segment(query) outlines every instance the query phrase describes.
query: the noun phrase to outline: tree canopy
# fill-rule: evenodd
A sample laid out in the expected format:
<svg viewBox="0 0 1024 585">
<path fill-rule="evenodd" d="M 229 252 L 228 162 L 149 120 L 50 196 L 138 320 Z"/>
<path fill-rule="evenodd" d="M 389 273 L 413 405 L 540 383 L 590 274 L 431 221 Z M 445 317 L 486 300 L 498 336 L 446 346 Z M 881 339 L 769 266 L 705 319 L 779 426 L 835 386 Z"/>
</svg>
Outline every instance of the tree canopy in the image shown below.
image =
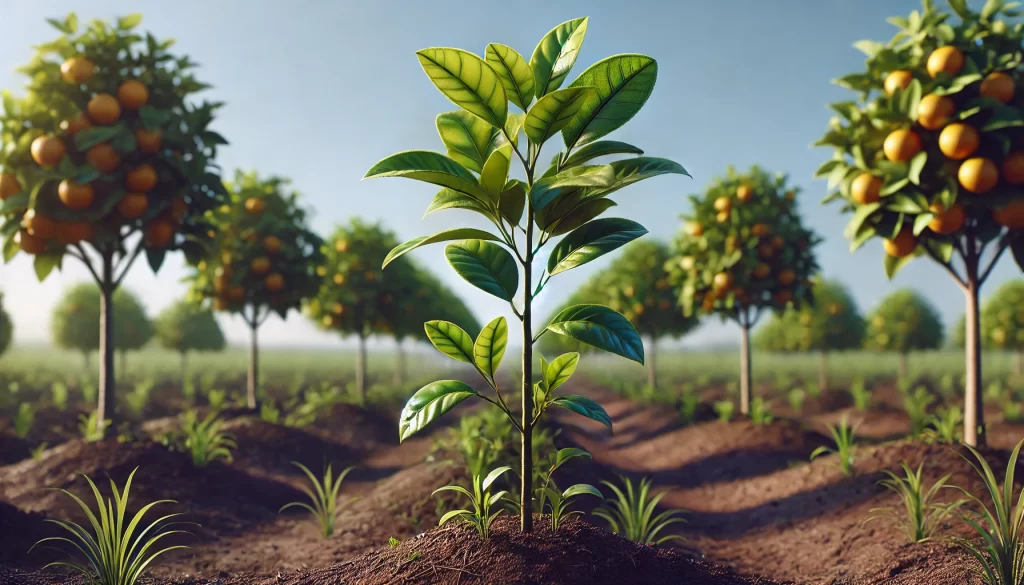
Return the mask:
<svg viewBox="0 0 1024 585">
<path fill-rule="evenodd" d="M 222 331 L 213 314 L 210 310 L 185 300 L 180 300 L 165 308 L 157 317 L 154 324 L 157 339 L 164 348 L 183 354 L 190 351 L 222 351 L 227 344 Z"/>
<path fill-rule="evenodd" d="M 92 283 L 81 283 L 68 289 L 55 307 L 51 324 L 54 344 L 59 348 L 88 353 L 98 350 L 100 335 L 100 290 Z M 114 328 L 113 339 L 113 349 L 124 351 L 141 349 L 153 337 L 153 326 L 140 302 L 134 294 L 121 287 L 113 296 Z"/>
</svg>

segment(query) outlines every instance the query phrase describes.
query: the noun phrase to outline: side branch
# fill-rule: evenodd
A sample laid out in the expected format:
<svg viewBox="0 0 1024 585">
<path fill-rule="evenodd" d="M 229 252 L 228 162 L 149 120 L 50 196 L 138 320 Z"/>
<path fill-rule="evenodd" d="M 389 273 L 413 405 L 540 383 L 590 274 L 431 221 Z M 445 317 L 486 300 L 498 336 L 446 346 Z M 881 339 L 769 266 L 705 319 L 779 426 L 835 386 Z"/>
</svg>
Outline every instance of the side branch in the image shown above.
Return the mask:
<svg viewBox="0 0 1024 585">
<path fill-rule="evenodd" d="M 951 264 L 941 259 L 937 255 L 932 249 L 925 245 L 923 247 L 928 255 L 937 263 L 946 269 L 946 271 L 950 274 L 961 289 L 966 289 L 966 281 L 959 275 Z"/>
<path fill-rule="evenodd" d="M 102 285 L 103 280 L 97 272 L 88 255 L 81 243 L 77 243 L 75 246 L 79 253 L 76 257 L 80 259 L 85 265 L 94 278 L 97 283 Z"/>
<path fill-rule="evenodd" d="M 137 243 L 135 248 L 132 252 L 130 256 L 127 257 L 127 261 L 122 270 L 120 275 L 115 278 L 114 285 L 116 289 L 124 279 L 136 259 L 140 254 L 144 246 L 144 240 L 140 239 Z M 122 261 L 124 261 L 124 257 L 122 255 Z"/>
<path fill-rule="evenodd" d="M 1003 253 L 1008 247 L 1009 243 L 1008 238 L 1005 236 L 1000 239 L 994 254 L 986 267 L 979 273 L 978 282 L 979 286 L 984 283 L 997 263 Z"/>
</svg>

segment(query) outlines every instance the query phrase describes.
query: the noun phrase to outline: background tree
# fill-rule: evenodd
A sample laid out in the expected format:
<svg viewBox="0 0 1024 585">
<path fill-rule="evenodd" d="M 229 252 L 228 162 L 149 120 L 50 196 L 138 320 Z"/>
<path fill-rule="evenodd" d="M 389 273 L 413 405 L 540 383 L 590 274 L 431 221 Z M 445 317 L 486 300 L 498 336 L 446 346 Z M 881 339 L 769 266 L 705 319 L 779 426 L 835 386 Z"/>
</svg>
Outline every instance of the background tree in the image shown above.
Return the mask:
<svg viewBox="0 0 1024 585">
<path fill-rule="evenodd" d="M 371 224 L 354 217 L 347 225 L 339 226 L 323 246 L 324 259 L 322 265 L 323 283 L 315 297 L 307 304 L 307 314 L 324 329 L 337 332 L 344 336 L 354 335 L 357 339 L 356 388 L 361 398 L 365 403 L 367 386 L 366 341 L 373 334 L 392 335 L 398 332 L 403 336 L 411 334 L 412 328 L 408 326 L 407 316 L 418 313 L 417 303 L 432 307 L 437 300 L 429 295 L 439 293 L 409 262 L 403 261 L 384 277 L 381 266 L 390 249 L 398 244 L 394 234 L 378 224 Z"/>
<path fill-rule="evenodd" d="M 209 228 L 200 216 L 219 202 L 224 189 L 212 160 L 218 145 L 227 143 L 220 135 L 208 129 L 218 104 L 196 104 L 193 95 L 207 87 L 192 76 L 193 61 L 167 51 L 173 43 L 133 30 L 142 19 L 138 14 L 119 18 L 113 26 L 97 19 L 78 33 L 78 18 L 72 13 L 64 21 L 50 21 L 62 34 L 57 39 L 37 46 L 35 58 L 19 70 L 30 79 L 23 98 L 4 92 L 0 157 L 0 234 L 5 262 L 19 251 L 32 255 L 37 276 L 42 281 L 69 256 L 85 263 L 101 292 L 97 428 L 113 432 L 115 408 L 113 296 L 136 259 L 143 254 L 154 271 L 159 269 L 168 251 L 181 250 L 191 264 L 199 261 Z"/>
<path fill-rule="evenodd" d="M 773 176 L 755 166 L 743 175 L 730 166 L 725 176 L 715 179 L 703 194 L 690 197 L 694 211 L 683 217 L 688 223 L 675 241 L 674 256 L 667 265 L 673 284 L 681 287 L 680 302 L 685 314 L 717 314 L 723 321 L 734 320 L 741 328 L 740 412 L 748 415 L 751 399 L 751 376 L 750 331 L 757 323 L 765 310 L 783 311 L 788 307 L 799 309 L 811 299 L 811 277 L 819 270 L 812 249 L 821 239 L 802 225 L 795 200 L 798 190 L 787 187 L 787 177 L 781 174 Z"/>
<path fill-rule="evenodd" d="M 55 307 L 51 324 L 54 345 L 63 349 L 81 352 L 87 367 L 89 355 L 100 348 L 102 295 L 97 287 L 89 283 L 82 283 L 68 288 Z M 138 299 L 128 290 L 119 288 L 112 298 L 114 323 L 116 327 L 110 340 L 111 346 L 122 352 L 122 368 L 124 365 L 123 352 L 140 349 L 152 336 L 152 325 Z"/>
<path fill-rule="evenodd" d="M 899 353 L 898 380 L 905 380 L 907 375 L 907 354 L 912 351 L 918 351 L 940 348 L 943 338 L 943 327 L 937 310 L 922 296 L 910 289 L 903 289 L 890 294 L 881 301 L 868 317 L 865 338 L 865 348 L 877 351 L 887 351 Z"/>
<path fill-rule="evenodd" d="M 9 347 L 13 338 L 13 323 L 8 314 L 4 309 L 3 302 L 3 293 L 0 291 L 0 356 L 2 356 Z"/>
<path fill-rule="evenodd" d="M 753 333 L 752 340 L 752 346 L 761 351 L 772 353 L 782 353 L 795 351 L 793 337 L 788 330 L 788 323 L 783 319 L 776 316 L 758 326 Z"/>
<path fill-rule="evenodd" d="M 834 148 L 834 158 L 821 166 L 815 176 L 829 177 L 829 189 L 836 189 L 825 201 L 842 200 L 844 212 L 853 214 L 845 232 L 854 250 L 873 237 L 884 238 L 884 267 L 889 278 L 914 257 L 926 255 L 944 267 L 965 294 L 966 308 L 964 443 L 971 446 L 985 445 L 981 382 L 979 291 L 1004 251 L 1010 247 L 1019 266 L 1024 266 L 1024 150 L 1019 150 L 1024 129 L 1024 97 L 1017 90 L 1024 27 L 1003 20 L 1017 16 L 1013 3 L 987 1 L 980 12 L 969 10 L 966 0 L 948 0 L 955 15 L 936 8 L 931 0 L 923 0 L 923 11 L 888 20 L 900 29 L 888 44 L 862 40 L 855 45 L 867 55 L 866 70 L 842 77 L 835 82 L 858 93 L 860 100 L 831 104 L 838 116 L 831 120 L 828 133 L 816 144 Z"/>
<path fill-rule="evenodd" d="M 226 340 L 220 327 L 211 311 L 187 300 L 180 300 L 167 307 L 159 314 L 154 323 L 156 336 L 160 344 L 165 348 L 179 353 L 181 361 L 181 373 L 183 381 L 187 376 L 187 355 L 189 351 L 222 351 L 226 345 Z"/>
<path fill-rule="evenodd" d="M 137 297 L 129 291 L 120 287 L 113 295 L 113 302 L 115 318 L 114 345 L 120 355 L 120 366 L 122 370 L 126 370 L 126 358 L 127 352 L 141 350 L 152 338 L 154 333 L 153 324 L 147 315 L 144 307 Z M 97 339 L 99 336 L 99 324 L 97 323 Z"/>
<path fill-rule="evenodd" d="M 1005 283 L 995 290 L 986 300 L 981 309 L 980 322 L 982 345 L 1013 353 L 1015 357 L 1014 371 L 1018 375 L 1024 374 L 1024 279 L 1016 279 Z"/>
<path fill-rule="evenodd" d="M 643 363 L 643 345 L 632 325 L 618 313 L 597 304 L 570 307 L 539 332 L 533 330 L 533 299 L 553 276 L 590 261 L 646 233 L 643 226 L 622 218 L 596 218 L 613 205 L 605 197 L 637 181 L 665 174 L 687 174 L 681 166 L 669 160 L 643 156 L 600 164 L 585 164 L 606 155 L 643 154 L 638 147 L 602 138 L 624 125 L 641 109 L 653 90 L 657 75 L 657 62 L 646 55 L 615 55 L 592 65 L 564 89 L 560 89 L 576 59 L 588 25 L 586 17 L 562 23 L 543 37 L 529 61 L 508 45 L 488 44 L 484 59 L 459 49 L 433 47 L 416 52 L 421 65 L 435 86 L 461 109 L 438 116 L 436 122 L 449 156 L 429 151 L 405 151 L 378 161 L 364 177 L 404 177 L 442 186 L 427 212 L 457 207 L 478 213 L 494 225 L 494 232 L 464 227 L 410 240 L 392 251 L 386 263 L 420 246 L 450 240 L 444 254 L 457 273 L 472 285 L 506 302 L 521 323 L 523 346 L 521 391 L 522 403 L 517 420 L 499 392 L 494 373 L 507 345 L 507 324 L 503 316 L 489 322 L 475 341 L 455 323 L 433 320 L 427 325 L 432 344 L 452 359 L 473 363 L 492 391 L 494 399 L 457 380 L 442 380 L 421 388 L 407 403 L 399 425 L 403 440 L 472 395 L 487 400 L 502 410 L 521 434 L 520 517 L 523 533 L 533 530 L 533 427 L 549 405 L 562 406 L 611 426 L 605 411 L 585 397 L 554 395 L 555 387 L 567 378 L 578 362 L 578 354 L 561 356 L 544 368 L 535 392 L 533 369 L 533 345 L 546 331 L 569 336 Z M 553 248 L 544 273 L 534 285 L 535 258 L 551 239 L 566 234 Z M 539 160 L 544 145 L 560 133 L 565 145 L 545 171 Z M 509 180 L 512 157 L 521 162 L 525 180 Z M 524 114 L 508 111 L 510 102 Z M 522 288 L 521 306 L 513 301 Z"/>
<path fill-rule="evenodd" d="M 321 239 L 309 229 L 307 213 L 299 204 L 299 193 L 287 190 L 289 181 L 277 176 L 262 178 L 255 173 L 238 170 L 232 183 L 226 183 L 229 203 L 207 212 L 207 220 L 213 225 L 215 238 L 210 247 L 213 252 L 208 260 L 200 263 L 192 277 L 191 302 L 210 300 L 214 310 L 240 315 L 250 329 L 249 361 L 247 383 L 247 404 L 250 409 L 257 408 L 259 384 L 258 329 L 273 313 L 285 320 L 290 309 L 299 309 L 303 300 L 315 294 L 322 280 L 315 268 L 323 262 Z"/>
<path fill-rule="evenodd" d="M 828 387 L 827 366 L 827 356 L 829 352 L 861 348 L 864 342 L 865 321 L 847 288 L 841 282 L 820 280 L 812 285 L 812 301 L 799 309 L 789 310 L 780 315 L 776 315 L 759 333 L 762 338 L 762 344 L 780 351 L 818 352 L 820 357 L 819 366 L 819 387 L 823 390 Z"/>
</svg>

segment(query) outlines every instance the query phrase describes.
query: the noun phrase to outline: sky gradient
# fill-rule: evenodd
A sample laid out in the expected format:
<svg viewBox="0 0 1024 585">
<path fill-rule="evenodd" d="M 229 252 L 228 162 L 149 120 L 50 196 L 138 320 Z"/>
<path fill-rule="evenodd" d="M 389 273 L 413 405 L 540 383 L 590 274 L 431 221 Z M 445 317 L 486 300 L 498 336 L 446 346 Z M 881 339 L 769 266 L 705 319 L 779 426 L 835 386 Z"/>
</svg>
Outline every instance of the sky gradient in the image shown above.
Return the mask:
<svg viewBox="0 0 1024 585">
<path fill-rule="evenodd" d="M 351 216 L 382 221 L 403 240 L 468 222 L 467 212 L 448 211 L 421 217 L 436 188 L 404 179 L 359 180 L 374 162 L 394 152 L 412 149 L 444 150 L 433 124 L 436 114 L 456 108 L 432 86 L 416 61 L 415 50 L 432 46 L 453 46 L 481 53 L 488 42 L 509 44 L 528 57 L 539 39 L 552 27 L 573 17 L 590 16 L 588 33 L 570 80 L 595 61 L 617 53 L 644 53 L 659 60 L 659 78 L 653 96 L 633 121 L 609 137 L 638 145 L 650 155 L 670 158 L 684 165 L 694 178 L 667 176 L 643 182 L 617 194 L 615 213 L 643 223 L 653 238 L 668 240 L 677 232 L 688 195 L 700 191 L 730 164 L 742 169 L 756 163 L 773 172 L 785 172 L 802 191 L 798 201 L 806 222 L 826 239 L 817 249 L 824 276 L 845 282 L 864 312 L 897 287 L 912 286 L 934 302 L 949 325 L 963 312 L 964 297 L 941 267 L 924 258 L 913 261 L 890 283 L 883 274 L 881 241 L 873 241 L 851 255 L 841 233 L 847 220 L 837 205 L 821 206 L 826 184 L 812 179 L 812 173 L 832 153 L 809 147 L 824 132 L 831 113 L 826 104 L 853 96 L 830 82 L 834 78 L 863 68 L 864 56 L 851 46 L 860 39 L 889 40 L 894 30 L 884 19 L 921 7 L 916 0 L 657 1 L 561 0 L 479 1 L 433 0 L 313 1 L 293 4 L 262 0 L 143 2 L 124 0 L 0 0 L 7 27 L 0 37 L 0 87 L 19 91 L 26 80 L 12 70 L 30 59 L 32 46 L 57 35 L 43 20 L 76 11 L 80 19 L 107 18 L 142 11 L 142 29 L 178 40 L 172 51 L 188 54 L 199 63 L 198 78 L 215 86 L 201 96 L 227 103 L 212 126 L 232 143 L 217 156 L 227 177 L 240 168 L 289 177 L 314 211 L 313 228 L 323 234 Z M 71 258 L 42 284 L 37 282 L 28 257 L 21 255 L 0 269 L 0 287 L 14 321 L 16 342 L 47 342 L 51 310 L 64 288 L 89 277 L 87 271 Z M 176 254 L 156 276 L 140 261 L 125 281 L 153 315 L 184 293 L 185 262 Z M 417 251 L 414 257 L 462 294 L 482 323 L 499 314 L 513 317 L 501 301 L 465 284 L 446 266 L 440 246 Z M 260 332 L 264 345 L 339 345 L 337 336 L 321 332 L 298 313 L 284 322 L 272 318 Z M 589 275 L 606 264 L 607 258 L 553 279 L 536 312 L 545 315 Z M 713 319 L 686 340 L 687 345 L 729 342 L 738 338 L 735 329 Z M 986 284 L 986 293 L 1020 273 L 1007 253 Z M 245 343 L 247 331 L 240 319 L 220 318 L 230 343 Z"/>
</svg>

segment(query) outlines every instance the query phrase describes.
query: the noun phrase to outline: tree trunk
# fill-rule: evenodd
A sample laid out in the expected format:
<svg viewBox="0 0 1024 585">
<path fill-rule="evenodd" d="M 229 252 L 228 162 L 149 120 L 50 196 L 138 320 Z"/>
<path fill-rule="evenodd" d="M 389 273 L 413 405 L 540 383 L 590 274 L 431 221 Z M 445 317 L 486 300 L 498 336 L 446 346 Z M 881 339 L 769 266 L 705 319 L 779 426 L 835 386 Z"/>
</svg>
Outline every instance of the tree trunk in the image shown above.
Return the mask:
<svg viewBox="0 0 1024 585">
<path fill-rule="evenodd" d="M 827 361 L 827 352 L 823 350 L 819 352 L 819 389 L 824 393 L 828 388 Z"/>
<path fill-rule="evenodd" d="M 740 413 L 745 416 L 749 415 L 750 409 L 752 391 L 751 374 L 750 326 L 749 321 L 741 321 L 741 328 L 740 377 Z"/>
<path fill-rule="evenodd" d="M 258 329 L 259 325 L 255 309 L 253 310 L 253 320 L 249 323 L 251 332 L 250 339 L 247 390 L 247 407 L 251 410 L 257 409 L 257 396 L 259 381 L 259 361 L 258 338 Z"/>
<path fill-rule="evenodd" d="M 900 351 L 898 355 L 898 364 L 897 379 L 899 383 L 904 383 L 908 374 L 908 366 L 907 351 Z"/>
<path fill-rule="evenodd" d="M 403 341 L 399 339 L 400 340 L 396 340 L 397 347 L 396 354 L 396 365 L 394 373 L 394 383 L 399 386 L 403 385 L 406 378 L 406 357 L 405 355 Z"/>
<path fill-rule="evenodd" d="M 981 377 L 982 373 L 980 348 L 978 279 L 977 274 L 977 260 L 973 242 L 968 241 L 968 253 L 965 259 L 967 280 L 964 290 L 966 303 L 965 318 L 965 374 L 964 436 L 963 441 L 966 445 L 977 448 L 983 448 L 986 444 L 983 407 L 983 398 L 981 390 Z"/>
<path fill-rule="evenodd" d="M 115 375 L 113 325 L 113 307 L 112 298 L 114 290 L 113 252 L 105 251 L 102 255 L 101 282 L 99 283 L 101 292 L 100 305 L 99 374 L 97 417 L 98 430 L 104 434 L 116 432 L 116 414 Z"/>
<path fill-rule="evenodd" d="M 360 397 L 361 403 L 365 405 L 367 398 L 367 376 L 366 339 L 364 334 L 360 334 L 358 340 L 358 350 L 356 368 L 356 383 L 357 391 Z"/>
<path fill-rule="evenodd" d="M 525 533 L 532 532 L 533 524 L 532 488 L 533 484 L 533 429 L 532 420 L 534 415 L 533 384 L 532 278 L 533 214 L 532 205 L 528 205 L 526 242 L 527 252 L 523 268 L 524 280 L 524 303 L 522 317 L 522 337 L 523 341 L 522 368 L 521 425 L 522 429 L 521 446 L 521 477 L 520 496 L 521 508 L 520 513 L 521 531 Z"/>
<path fill-rule="evenodd" d="M 649 350 L 647 356 L 647 365 L 648 385 L 652 392 L 657 390 L 656 339 L 653 335 L 650 338 Z"/>
</svg>

